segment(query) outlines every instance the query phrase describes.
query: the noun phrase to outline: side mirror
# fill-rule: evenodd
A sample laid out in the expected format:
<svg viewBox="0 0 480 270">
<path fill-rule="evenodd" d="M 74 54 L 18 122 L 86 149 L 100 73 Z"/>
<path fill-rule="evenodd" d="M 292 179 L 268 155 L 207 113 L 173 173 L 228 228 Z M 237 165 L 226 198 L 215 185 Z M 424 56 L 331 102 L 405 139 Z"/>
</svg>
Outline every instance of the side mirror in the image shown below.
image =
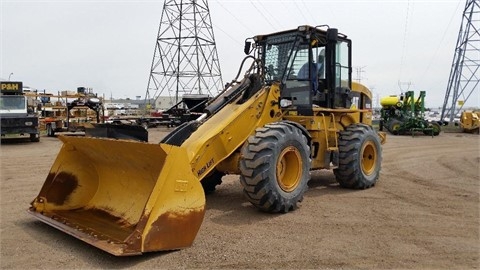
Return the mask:
<svg viewBox="0 0 480 270">
<path fill-rule="evenodd" d="M 252 42 L 246 41 L 245 40 L 244 53 L 247 55 L 250 53 L 251 43 Z"/>
</svg>

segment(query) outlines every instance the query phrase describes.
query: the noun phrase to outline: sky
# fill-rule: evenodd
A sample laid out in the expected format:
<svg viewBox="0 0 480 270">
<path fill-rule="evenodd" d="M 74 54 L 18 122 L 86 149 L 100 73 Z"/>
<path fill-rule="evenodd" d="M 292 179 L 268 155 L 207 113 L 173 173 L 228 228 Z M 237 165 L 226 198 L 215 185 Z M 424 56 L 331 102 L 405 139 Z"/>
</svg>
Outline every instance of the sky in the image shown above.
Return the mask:
<svg viewBox="0 0 480 270">
<path fill-rule="evenodd" d="M 245 38 L 295 28 L 302 24 L 314 25 L 328 24 L 353 40 L 353 77 L 371 89 L 375 99 L 390 95 L 397 95 L 408 90 L 426 91 L 426 106 L 431 107 L 442 107 L 444 100 L 465 4 L 465 0 L 438 0 L 434 1 L 408 0 L 283 0 L 209 0 L 209 5 L 221 70 L 224 83 L 233 80 L 244 57 L 243 47 Z M 25 85 L 52 93 L 65 90 L 74 90 L 79 86 L 92 87 L 95 92 L 108 98 L 112 97 L 118 99 L 145 96 L 164 0 L 110 0 L 85 1 L 63 0 L 42 1 L 38 0 L 0 0 L 0 79 L 7 80 L 23 81 Z M 464 106 L 480 106 L 479 93 L 477 88 Z"/>
</svg>

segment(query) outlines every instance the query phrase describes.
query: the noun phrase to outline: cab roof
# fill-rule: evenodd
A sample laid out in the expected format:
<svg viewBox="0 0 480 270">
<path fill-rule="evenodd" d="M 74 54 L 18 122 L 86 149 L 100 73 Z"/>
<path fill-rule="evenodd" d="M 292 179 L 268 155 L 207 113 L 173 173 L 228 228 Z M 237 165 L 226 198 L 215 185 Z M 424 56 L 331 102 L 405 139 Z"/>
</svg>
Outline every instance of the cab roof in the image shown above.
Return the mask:
<svg viewBox="0 0 480 270">
<path fill-rule="evenodd" d="M 310 25 L 301 25 L 294 29 L 285 30 L 268 34 L 258 35 L 253 37 L 254 41 L 259 42 L 272 36 L 276 36 L 282 34 L 301 32 L 305 33 L 305 35 L 310 34 L 314 34 L 322 36 L 326 36 L 327 32 L 327 31 L 330 27 L 327 25 L 312 26 Z M 344 39 L 348 38 L 347 37 L 346 35 L 339 33 L 338 34 L 339 38 Z"/>
</svg>

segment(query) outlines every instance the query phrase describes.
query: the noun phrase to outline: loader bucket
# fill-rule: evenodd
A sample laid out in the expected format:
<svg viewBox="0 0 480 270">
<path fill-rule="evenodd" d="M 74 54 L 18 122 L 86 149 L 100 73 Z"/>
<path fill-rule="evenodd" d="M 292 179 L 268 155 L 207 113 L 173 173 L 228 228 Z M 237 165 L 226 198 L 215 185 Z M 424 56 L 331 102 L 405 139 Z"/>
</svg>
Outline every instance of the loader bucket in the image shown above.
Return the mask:
<svg viewBox="0 0 480 270">
<path fill-rule="evenodd" d="M 138 255 L 144 252 L 180 249 L 191 245 L 203 220 L 205 207 L 205 198 L 201 184 L 192 172 L 186 150 L 180 147 L 164 144 L 152 144 L 123 140 L 72 137 L 60 136 L 63 145 L 38 195 L 31 204 L 29 212 L 40 220 L 73 236 L 116 256 Z"/>
</svg>

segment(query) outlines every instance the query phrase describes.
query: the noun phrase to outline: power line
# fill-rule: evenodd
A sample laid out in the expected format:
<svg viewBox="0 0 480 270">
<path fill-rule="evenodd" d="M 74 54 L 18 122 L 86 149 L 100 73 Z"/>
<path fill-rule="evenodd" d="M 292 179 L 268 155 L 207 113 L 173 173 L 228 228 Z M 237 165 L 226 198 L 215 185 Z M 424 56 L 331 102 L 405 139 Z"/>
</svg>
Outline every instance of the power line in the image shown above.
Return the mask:
<svg viewBox="0 0 480 270">
<path fill-rule="evenodd" d="M 220 7 L 224 10 L 233 18 L 246 30 L 250 33 L 255 33 L 255 31 L 250 28 L 246 25 L 245 26 L 244 22 L 237 18 L 234 13 L 233 13 L 228 9 L 224 7 L 220 0 L 218 1 L 214 1 L 219 4 Z M 215 24 L 216 28 L 221 28 L 216 25 Z M 226 33 L 223 31 L 222 31 L 222 32 Z"/>
<path fill-rule="evenodd" d="M 407 9 L 405 21 L 404 35 L 403 42 L 401 58 L 399 76 L 399 81 L 401 77 L 402 79 L 403 68 L 406 56 L 407 44 L 408 26 L 409 16 L 410 4 L 410 0 L 408 0 L 407 5 Z"/>
<path fill-rule="evenodd" d="M 214 25 L 216 30 L 218 30 L 223 33 L 233 41 L 238 44 L 240 45 L 244 45 L 245 44 L 239 41 L 238 37 L 234 37 L 227 32 L 222 29 L 219 25 L 215 24 L 212 25 Z"/>
<path fill-rule="evenodd" d="M 250 2 L 252 5 L 257 11 L 261 17 L 265 18 L 265 19 L 269 25 L 270 25 L 272 29 L 275 29 L 275 27 L 270 21 L 268 18 L 268 16 L 264 16 L 265 14 L 261 12 L 257 6 L 256 6 L 252 0 L 250 0 Z"/>
<path fill-rule="evenodd" d="M 297 2 L 298 1 L 294 1 L 295 6 L 298 11 L 299 11 L 301 15 L 304 20 L 306 19 L 306 17 L 303 11 L 299 6 Z M 300 23 L 305 24 L 310 24 L 304 21 Z"/>
<path fill-rule="evenodd" d="M 318 24 L 318 22 L 316 22 L 316 20 L 313 15 L 312 15 L 310 11 L 311 9 L 307 7 L 304 1 L 302 0 L 301 0 L 301 4 L 302 3 L 304 7 L 307 12 L 307 13 L 312 21 L 313 24 Z"/>
<path fill-rule="evenodd" d="M 437 43 L 437 47 L 428 64 L 425 70 L 421 75 L 420 78 L 424 78 L 428 71 L 429 71 L 430 67 L 435 59 L 437 54 L 445 39 L 446 34 L 456 14 L 461 2 L 459 1 L 452 15 L 446 28 L 443 32 L 443 35 L 439 43 Z"/>
<path fill-rule="evenodd" d="M 269 9 L 265 8 L 265 7 L 262 2 L 263 1 L 258 1 L 258 4 L 263 8 L 265 12 L 261 14 L 269 14 Z M 269 20 L 266 18 L 272 18 L 275 23 L 277 26 L 281 26 L 281 22 L 280 24 L 279 21 L 278 22 L 275 16 L 268 17 L 270 16 L 265 16 L 264 15 L 265 19 Z"/>
</svg>

